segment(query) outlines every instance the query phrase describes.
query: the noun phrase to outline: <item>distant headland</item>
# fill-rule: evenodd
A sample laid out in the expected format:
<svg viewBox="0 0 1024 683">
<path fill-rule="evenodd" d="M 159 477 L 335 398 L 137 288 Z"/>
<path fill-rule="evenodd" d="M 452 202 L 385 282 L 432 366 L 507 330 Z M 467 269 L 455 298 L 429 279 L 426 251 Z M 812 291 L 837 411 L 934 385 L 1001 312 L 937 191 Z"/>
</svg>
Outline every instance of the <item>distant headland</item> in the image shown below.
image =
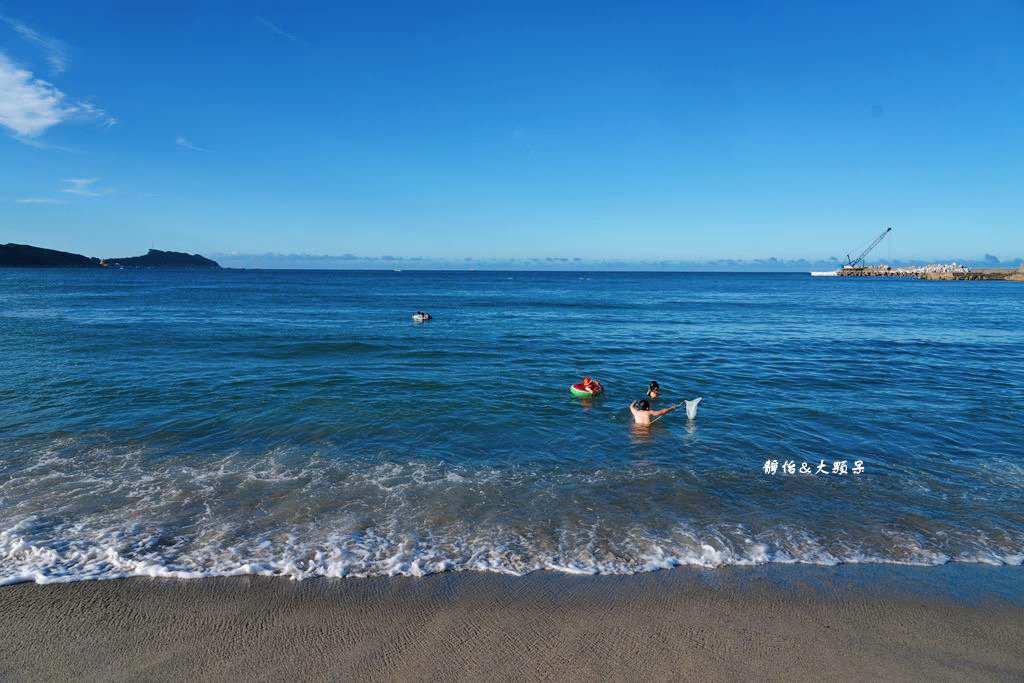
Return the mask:
<svg viewBox="0 0 1024 683">
<path fill-rule="evenodd" d="M 197 254 L 150 249 L 146 255 L 131 257 L 102 259 L 66 252 L 27 245 L 9 243 L 0 246 L 0 267 L 96 268 L 165 269 L 221 269 L 217 262 Z"/>
</svg>

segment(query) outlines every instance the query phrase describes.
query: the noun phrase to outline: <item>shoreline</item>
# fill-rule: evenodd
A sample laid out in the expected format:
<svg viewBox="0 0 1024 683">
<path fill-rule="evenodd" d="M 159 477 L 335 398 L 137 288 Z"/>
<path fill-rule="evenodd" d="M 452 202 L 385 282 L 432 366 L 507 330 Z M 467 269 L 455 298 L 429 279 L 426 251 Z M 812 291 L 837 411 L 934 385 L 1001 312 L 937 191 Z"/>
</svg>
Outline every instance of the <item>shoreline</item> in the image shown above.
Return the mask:
<svg viewBox="0 0 1024 683">
<path fill-rule="evenodd" d="M 47 585 L 24 583 L 0 588 L 0 678 L 24 680 L 99 678 L 166 680 L 245 678 L 265 680 L 296 676 L 317 679 L 570 679 L 837 679 L 1020 680 L 1024 670 L 1024 568 L 950 564 L 934 567 L 878 565 L 769 565 L 712 569 L 681 568 L 627 576 L 579 576 L 539 572 L 520 577 L 478 572 L 443 573 L 422 578 L 312 579 L 298 582 L 266 577 L 183 579 L 136 578 Z"/>
</svg>

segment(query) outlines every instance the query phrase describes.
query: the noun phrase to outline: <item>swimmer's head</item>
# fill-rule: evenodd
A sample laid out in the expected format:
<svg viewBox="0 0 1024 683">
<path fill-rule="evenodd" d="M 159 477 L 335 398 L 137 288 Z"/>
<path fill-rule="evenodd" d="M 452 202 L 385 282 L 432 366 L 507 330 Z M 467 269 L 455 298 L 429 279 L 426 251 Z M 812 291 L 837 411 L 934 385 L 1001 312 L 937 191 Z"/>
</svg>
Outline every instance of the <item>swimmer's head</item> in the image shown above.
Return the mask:
<svg viewBox="0 0 1024 683">
<path fill-rule="evenodd" d="M 643 410 L 649 410 L 650 406 L 649 402 L 645 400 L 640 400 L 637 404 L 638 409 Z"/>
<path fill-rule="evenodd" d="M 649 384 L 648 395 L 655 395 L 660 393 L 660 386 L 657 381 L 651 381 Z"/>
</svg>

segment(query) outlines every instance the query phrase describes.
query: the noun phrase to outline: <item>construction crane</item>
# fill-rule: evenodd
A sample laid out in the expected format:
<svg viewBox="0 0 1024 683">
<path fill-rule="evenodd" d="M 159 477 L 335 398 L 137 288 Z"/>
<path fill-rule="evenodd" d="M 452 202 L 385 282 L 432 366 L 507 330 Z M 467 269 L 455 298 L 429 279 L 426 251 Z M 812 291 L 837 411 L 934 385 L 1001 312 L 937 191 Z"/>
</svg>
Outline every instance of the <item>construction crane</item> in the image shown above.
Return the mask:
<svg viewBox="0 0 1024 683">
<path fill-rule="evenodd" d="M 884 231 L 871 242 L 856 258 L 852 259 L 848 253 L 847 256 L 847 264 L 843 267 L 850 268 L 863 267 L 864 260 L 871 251 L 892 231 L 893 227 L 887 227 L 885 231 Z"/>
</svg>

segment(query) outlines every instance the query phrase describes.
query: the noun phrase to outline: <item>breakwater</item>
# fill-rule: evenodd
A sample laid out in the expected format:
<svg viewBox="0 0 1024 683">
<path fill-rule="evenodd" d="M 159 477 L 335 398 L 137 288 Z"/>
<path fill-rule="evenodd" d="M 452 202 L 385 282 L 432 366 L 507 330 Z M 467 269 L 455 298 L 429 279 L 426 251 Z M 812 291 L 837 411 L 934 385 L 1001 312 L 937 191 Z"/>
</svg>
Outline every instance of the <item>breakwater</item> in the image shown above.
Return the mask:
<svg viewBox="0 0 1024 683">
<path fill-rule="evenodd" d="M 895 267 L 886 264 L 856 268 L 842 268 L 836 271 L 835 275 L 842 277 L 902 277 L 929 280 L 999 280 L 1024 281 L 1024 263 L 1017 269 L 972 269 L 954 262 L 947 264 L 930 264 L 925 266 Z"/>
</svg>

